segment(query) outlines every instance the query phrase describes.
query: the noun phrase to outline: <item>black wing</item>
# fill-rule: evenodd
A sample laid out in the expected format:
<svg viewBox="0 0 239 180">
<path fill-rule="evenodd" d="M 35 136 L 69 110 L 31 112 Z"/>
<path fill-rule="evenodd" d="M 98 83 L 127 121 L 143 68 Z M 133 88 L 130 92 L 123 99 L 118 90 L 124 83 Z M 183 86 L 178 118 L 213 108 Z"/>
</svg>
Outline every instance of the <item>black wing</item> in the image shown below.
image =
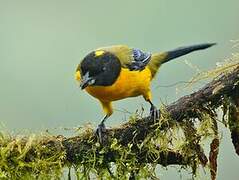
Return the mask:
<svg viewBox="0 0 239 180">
<path fill-rule="evenodd" d="M 133 57 L 131 63 L 126 66 L 131 70 L 131 71 L 136 70 L 140 71 L 144 69 L 150 60 L 151 58 L 151 54 L 146 52 L 142 52 L 141 50 L 137 49 L 132 49 L 132 55 Z"/>
</svg>

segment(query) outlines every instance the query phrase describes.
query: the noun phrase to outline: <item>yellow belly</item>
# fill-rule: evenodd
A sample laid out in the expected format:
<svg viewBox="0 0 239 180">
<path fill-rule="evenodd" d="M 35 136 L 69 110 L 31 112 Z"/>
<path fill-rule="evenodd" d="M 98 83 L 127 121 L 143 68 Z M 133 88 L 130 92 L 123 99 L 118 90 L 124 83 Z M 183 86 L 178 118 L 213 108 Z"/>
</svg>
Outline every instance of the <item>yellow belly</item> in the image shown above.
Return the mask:
<svg viewBox="0 0 239 180">
<path fill-rule="evenodd" d="M 133 97 L 137 96 L 142 95 L 147 99 L 150 95 L 150 83 L 152 78 L 150 70 L 146 67 L 144 70 L 140 71 L 131 71 L 125 68 L 122 68 L 121 72 L 118 78 L 114 84 L 110 86 L 88 86 L 86 89 L 87 92 L 98 99 L 102 101 L 114 101 L 122 99 L 129 97 Z"/>
</svg>

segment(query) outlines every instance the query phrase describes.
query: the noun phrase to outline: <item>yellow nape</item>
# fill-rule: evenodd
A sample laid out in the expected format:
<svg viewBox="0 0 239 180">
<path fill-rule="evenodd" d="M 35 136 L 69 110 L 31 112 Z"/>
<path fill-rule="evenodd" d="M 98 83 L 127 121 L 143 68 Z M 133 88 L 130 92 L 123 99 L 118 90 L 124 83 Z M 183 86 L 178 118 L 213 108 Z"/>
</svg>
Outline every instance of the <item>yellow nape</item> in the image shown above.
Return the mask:
<svg viewBox="0 0 239 180">
<path fill-rule="evenodd" d="M 98 50 L 96 51 L 95 52 L 95 57 L 103 55 L 103 54 L 106 52 L 102 50 Z"/>
<path fill-rule="evenodd" d="M 81 79 L 80 71 L 76 71 L 75 75 L 75 79 L 78 81 L 82 80 Z"/>
</svg>

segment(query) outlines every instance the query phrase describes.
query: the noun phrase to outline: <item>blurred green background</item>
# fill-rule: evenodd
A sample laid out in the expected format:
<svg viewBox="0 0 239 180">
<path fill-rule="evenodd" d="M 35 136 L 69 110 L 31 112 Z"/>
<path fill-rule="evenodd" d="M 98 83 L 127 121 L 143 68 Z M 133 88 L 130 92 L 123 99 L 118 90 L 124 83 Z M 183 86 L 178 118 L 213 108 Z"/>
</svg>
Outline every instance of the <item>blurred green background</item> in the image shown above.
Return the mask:
<svg viewBox="0 0 239 180">
<path fill-rule="evenodd" d="M 208 1 L 204 0 L 198 1 L 187 0 L 179 1 L 166 0 L 150 1 L 123 0 L 119 1 L 85 1 L 81 0 L 61 1 L 43 1 L 16 1 L 0 0 L 0 118 L 3 128 L 15 133 L 32 132 L 39 132 L 47 129 L 51 132 L 58 133 L 67 133 L 59 127 L 78 127 L 90 122 L 95 126 L 103 116 L 100 104 L 80 89 L 74 79 L 74 72 L 78 63 L 88 52 L 98 47 L 116 44 L 125 44 L 151 52 L 169 50 L 184 45 L 207 42 L 218 42 L 217 46 L 204 51 L 197 52 L 183 57 L 164 65 L 153 84 L 154 103 L 158 105 L 162 102 L 167 104 L 186 94 L 190 93 L 193 89 L 176 92 L 177 86 L 164 87 L 180 81 L 187 81 L 198 72 L 183 61 L 186 60 L 201 70 L 205 70 L 215 67 L 217 61 L 222 61 L 232 53 L 239 50 L 232 48 L 233 44 L 232 40 L 239 39 L 239 0 L 222 1 L 214 0 Z M 226 179 L 237 180 L 239 176 L 237 171 L 239 166 L 239 159 L 235 154 L 230 141 L 230 135 L 227 130 L 220 130 L 223 137 L 220 150 L 218 179 Z M 126 110 L 133 113 L 138 108 L 143 107 L 148 110 L 148 104 L 144 102 L 142 97 L 119 101 L 114 103 L 116 112 L 107 122 L 107 126 L 115 126 L 126 121 L 130 114 L 123 112 Z M 159 171 L 162 180 L 173 179 L 181 179 L 176 169 L 170 167 L 167 171 L 163 170 Z M 182 180 L 191 176 L 187 173 L 182 173 Z M 201 177 L 205 178 L 203 172 Z"/>
</svg>

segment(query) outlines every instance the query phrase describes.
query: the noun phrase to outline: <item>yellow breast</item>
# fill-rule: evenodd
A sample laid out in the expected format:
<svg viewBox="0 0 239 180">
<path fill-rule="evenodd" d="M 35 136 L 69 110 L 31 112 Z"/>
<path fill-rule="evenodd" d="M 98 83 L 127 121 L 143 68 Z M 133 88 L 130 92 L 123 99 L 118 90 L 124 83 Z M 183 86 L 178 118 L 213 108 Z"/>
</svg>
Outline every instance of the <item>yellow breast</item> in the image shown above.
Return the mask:
<svg viewBox="0 0 239 180">
<path fill-rule="evenodd" d="M 150 91 L 150 83 L 152 78 L 150 70 L 146 67 L 144 70 L 140 71 L 130 71 L 129 69 L 123 68 L 121 70 L 120 74 L 118 78 L 113 85 L 109 86 L 90 86 L 86 88 L 86 91 L 93 96 L 102 101 L 113 101 L 123 99 L 129 97 L 133 97 L 137 96 L 142 95 L 146 97 Z"/>
</svg>

